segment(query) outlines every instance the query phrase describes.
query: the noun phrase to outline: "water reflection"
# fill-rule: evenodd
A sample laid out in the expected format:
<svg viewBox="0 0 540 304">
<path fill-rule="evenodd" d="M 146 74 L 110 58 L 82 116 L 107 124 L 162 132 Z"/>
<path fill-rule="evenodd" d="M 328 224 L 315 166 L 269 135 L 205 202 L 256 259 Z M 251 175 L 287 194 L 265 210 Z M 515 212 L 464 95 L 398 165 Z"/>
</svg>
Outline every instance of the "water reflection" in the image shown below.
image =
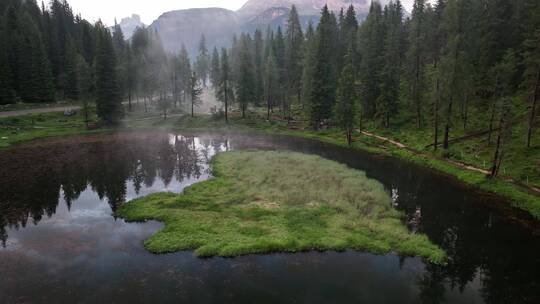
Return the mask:
<svg viewBox="0 0 540 304">
<path fill-rule="evenodd" d="M 97 194 L 98 198 L 107 202 L 110 207 L 109 214 L 113 213 L 121 202 L 140 196 L 141 191 L 149 194 L 158 180 L 164 190 L 180 190 L 185 186 L 184 181 L 200 180 L 203 175 L 208 175 L 208 161 L 216 152 L 224 149 L 225 143 L 211 140 L 202 141 L 194 137 L 159 134 L 139 135 L 131 134 L 87 142 L 83 141 L 52 144 L 29 145 L 21 149 L 14 149 L 0 154 L 0 181 L 2 186 L 0 190 L 0 239 L 5 247 L 8 236 L 6 228 L 12 229 L 24 228 L 30 223 L 36 226 L 44 217 L 49 218 L 55 215 L 59 202 L 63 201 L 69 211 L 74 201 L 78 200 L 83 192 L 88 191 Z"/>
<path fill-rule="evenodd" d="M 0 276 L 0 296 L 32 302 L 50 299 L 95 302 L 106 299 L 140 301 L 145 295 L 165 301 L 180 300 L 209 303 L 224 299 L 228 302 L 310 302 L 315 303 L 356 301 L 374 303 L 396 302 L 409 303 L 540 303 L 540 242 L 538 224 L 519 211 L 496 207 L 507 205 L 497 198 L 476 193 L 449 179 L 407 163 L 311 141 L 279 137 L 251 136 L 184 136 L 159 133 L 104 135 L 44 142 L 17 147 L 0 153 L 0 237 L 5 248 L 0 250 L 0 272 L 8 274 Z M 140 242 L 161 226 L 157 223 L 128 224 L 114 218 L 114 210 L 124 201 L 158 191 L 180 192 L 186 186 L 209 177 L 208 162 L 216 152 L 229 149 L 287 149 L 320 155 L 362 170 L 385 185 L 395 207 L 406 213 L 405 222 L 413 232 L 424 233 L 449 253 L 449 265 L 437 266 L 412 258 L 354 253 L 311 253 L 292 255 L 251 256 L 234 259 L 198 260 L 189 253 L 155 256 L 143 251 Z M 108 286 L 91 293 L 87 289 L 95 286 L 79 276 L 82 271 L 94 281 L 106 282 Z M 51 288 L 60 283 L 68 286 L 81 297 Z M 35 288 L 34 297 L 28 295 L 29 288 Z"/>
</svg>

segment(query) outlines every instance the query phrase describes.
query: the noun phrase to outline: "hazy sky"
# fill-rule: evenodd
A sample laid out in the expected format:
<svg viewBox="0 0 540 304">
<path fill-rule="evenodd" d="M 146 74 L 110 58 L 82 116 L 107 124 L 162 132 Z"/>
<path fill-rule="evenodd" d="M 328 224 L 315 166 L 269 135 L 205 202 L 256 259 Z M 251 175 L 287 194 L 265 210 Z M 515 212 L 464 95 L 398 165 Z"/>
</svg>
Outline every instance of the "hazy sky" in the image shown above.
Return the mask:
<svg viewBox="0 0 540 304">
<path fill-rule="evenodd" d="M 247 0 L 68 0 L 76 14 L 81 13 L 83 17 L 91 21 L 96 21 L 100 18 L 106 23 L 110 25 L 114 24 L 114 19 L 117 18 L 119 23 L 123 17 L 127 17 L 134 13 L 140 15 L 144 23 L 149 24 L 156 19 L 163 13 L 168 11 L 189 8 L 218 7 L 236 10 L 240 8 Z M 413 0 L 402 0 L 407 10 L 411 9 Z"/>
</svg>

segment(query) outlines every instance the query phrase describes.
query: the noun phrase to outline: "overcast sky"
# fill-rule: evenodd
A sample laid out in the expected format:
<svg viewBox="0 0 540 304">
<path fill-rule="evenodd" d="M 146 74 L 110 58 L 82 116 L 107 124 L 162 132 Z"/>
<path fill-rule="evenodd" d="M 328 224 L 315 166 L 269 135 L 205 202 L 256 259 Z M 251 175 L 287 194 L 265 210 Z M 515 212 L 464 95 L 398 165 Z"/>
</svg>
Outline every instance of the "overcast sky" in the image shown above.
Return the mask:
<svg viewBox="0 0 540 304">
<path fill-rule="evenodd" d="M 99 18 L 107 24 L 112 25 L 116 17 L 119 23 L 123 17 L 127 17 L 134 13 L 140 15 L 144 24 L 149 24 L 156 19 L 163 13 L 168 11 L 189 8 L 218 7 L 236 10 L 240 8 L 247 0 L 69 0 L 74 12 L 82 14 L 83 18 L 87 19 L 90 21 L 95 21 Z M 407 10 L 411 9 L 413 0 L 402 0 Z"/>
</svg>

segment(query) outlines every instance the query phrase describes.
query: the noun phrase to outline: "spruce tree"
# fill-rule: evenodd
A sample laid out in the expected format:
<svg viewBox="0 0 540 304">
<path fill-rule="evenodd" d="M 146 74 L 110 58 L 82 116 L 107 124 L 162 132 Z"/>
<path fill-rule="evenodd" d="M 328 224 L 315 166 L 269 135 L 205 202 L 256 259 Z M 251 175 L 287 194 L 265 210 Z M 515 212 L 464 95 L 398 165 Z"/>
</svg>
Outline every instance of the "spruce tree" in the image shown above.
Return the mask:
<svg viewBox="0 0 540 304">
<path fill-rule="evenodd" d="M 281 107 L 282 112 L 282 116 L 285 117 L 287 109 L 286 99 L 285 95 L 286 95 L 287 82 L 286 73 L 286 50 L 285 39 L 281 27 L 278 27 L 273 42 L 274 54 L 275 54 L 278 67 L 279 75 L 280 95 L 279 99 Z"/>
<path fill-rule="evenodd" d="M 121 98 L 118 85 L 116 66 L 116 58 L 113 47 L 112 38 L 108 29 L 107 30 L 101 22 L 96 23 L 96 47 L 95 70 L 95 86 L 96 98 L 97 114 L 104 124 L 116 124 L 123 115 L 122 111 Z"/>
<path fill-rule="evenodd" d="M 9 48 L 8 41 L 4 33 L 3 22 L 0 22 L 0 41 L 3 43 L 0 43 L 0 105 L 10 104 L 15 102 L 15 93 L 11 83 L 12 81 L 10 68 L 7 55 L 7 48 Z M 2 12 L 0 10 L 0 15 Z"/>
<path fill-rule="evenodd" d="M 379 2 L 373 1 L 370 8 L 369 14 L 359 30 L 359 44 L 361 48 L 361 56 L 362 58 L 359 71 L 359 78 L 361 85 L 361 96 L 363 104 L 361 116 L 372 117 L 377 113 L 377 100 L 380 94 L 380 74 L 384 66 L 383 47 L 384 49 L 384 27 L 382 15 L 382 9 Z"/>
<path fill-rule="evenodd" d="M 349 50 L 348 54 L 345 58 L 345 65 L 340 78 L 337 93 L 337 102 L 335 110 L 336 119 L 340 127 L 345 131 L 348 144 L 352 145 L 352 133 L 354 126 L 357 111 L 356 107 L 357 99 L 354 66 L 352 59 L 352 54 L 353 50 L 351 46 Z"/>
<path fill-rule="evenodd" d="M 302 30 L 299 19 L 298 13 L 296 8 L 293 4 L 287 24 L 286 36 L 285 59 L 286 89 L 287 93 L 286 100 L 287 108 L 289 112 L 287 116 L 290 122 L 291 117 L 291 97 L 295 96 L 298 103 L 301 103 L 301 93 L 302 65 L 303 45 L 304 39 Z"/>
<path fill-rule="evenodd" d="M 313 77 L 313 69 L 315 62 L 315 35 L 312 22 L 309 22 L 306 32 L 304 45 L 303 50 L 303 60 L 302 83 L 302 104 L 303 106 L 311 104 L 311 100 Z"/>
<path fill-rule="evenodd" d="M 266 103 L 267 109 L 267 120 L 271 120 L 271 115 L 272 109 L 277 103 L 279 99 L 280 90 L 279 81 L 279 73 L 276 59 L 273 50 L 270 50 L 265 66 L 264 85 L 264 95 Z"/>
<path fill-rule="evenodd" d="M 262 32 L 257 29 L 254 34 L 253 47 L 254 72 L 255 74 L 255 95 L 254 102 L 257 106 L 263 98 L 264 94 L 263 77 L 264 64 L 263 59 L 263 41 Z"/>
<path fill-rule="evenodd" d="M 237 100 L 241 108 L 242 114 L 242 118 L 245 118 L 248 105 L 255 99 L 255 79 L 253 61 L 250 49 L 250 40 L 249 36 L 243 34 L 240 39 L 240 43 L 238 69 L 238 79 L 236 79 L 236 88 Z"/>
<path fill-rule="evenodd" d="M 192 69 L 190 61 L 188 52 L 184 45 L 182 45 L 181 50 L 179 56 L 179 71 L 180 75 L 179 78 L 180 83 L 180 87 L 183 93 L 182 96 L 182 102 L 186 101 L 189 93 L 190 81 L 192 74 Z"/>
<path fill-rule="evenodd" d="M 539 115 L 540 83 L 540 2 L 532 0 L 528 0 L 523 4 L 526 12 L 524 26 L 525 38 L 522 44 L 522 52 L 524 60 L 525 69 L 522 78 L 522 86 L 527 93 L 528 105 L 526 136 L 526 144 L 527 148 L 531 147 L 535 124 Z"/>
<path fill-rule="evenodd" d="M 335 66 L 334 57 L 336 33 L 335 32 L 335 18 L 330 13 L 326 5 L 322 10 L 320 23 L 317 27 L 314 56 L 315 62 L 314 61 L 312 88 L 310 100 L 310 111 L 309 115 L 312 126 L 317 130 L 324 121 L 331 118 L 335 97 Z"/>
<path fill-rule="evenodd" d="M 393 115 L 397 113 L 398 104 L 400 92 L 400 74 L 401 72 L 400 41 L 402 30 L 402 12 L 399 0 L 395 2 L 391 2 L 385 7 L 384 18 L 385 31 L 384 52 L 384 66 L 380 76 L 380 94 L 377 101 L 378 116 L 382 119 L 384 126 L 388 128 L 390 125 L 390 120 Z"/>
<path fill-rule="evenodd" d="M 219 85 L 218 90 L 217 97 L 224 105 L 226 122 L 228 122 L 228 111 L 231 103 L 234 99 L 234 93 L 232 77 L 232 69 L 231 69 L 229 57 L 225 48 L 223 48 L 221 52 L 221 56 L 220 60 L 221 64 Z"/>
<path fill-rule="evenodd" d="M 425 0 L 415 0 L 412 13 L 412 16 L 409 27 L 409 40 L 410 46 L 407 55 L 407 73 L 408 95 L 415 110 L 417 127 L 420 128 L 422 125 L 422 117 L 424 100 L 425 82 L 425 68 L 427 53 L 426 47 L 427 39 L 427 24 L 425 10 Z"/>
<path fill-rule="evenodd" d="M 340 35 L 339 33 L 341 53 L 345 56 L 349 56 L 351 61 L 353 62 L 353 66 L 356 74 L 356 66 L 357 68 L 359 54 L 358 53 L 357 41 L 358 23 L 354 6 L 351 5 L 347 10 L 340 25 Z M 348 62 L 344 61 L 339 67 L 339 70 Z M 347 53 L 351 52 L 351 54 Z"/>
<path fill-rule="evenodd" d="M 195 66 L 196 68 L 196 73 L 200 78 L 204 87 L 206 87 L 207 83 L 208 76 L 209 70 L 209 60 L 210 62 L 208 51 L 206 44 L 206 38 L 204 34 L 202 34 L 200 39 L 199 46 L 199 53 L 197 57 L 197 61 Z"/>
<path fill-rule="evenodd" d="M 217 90 L 219 85 L 220 75 L 220 62 L 219 53 L 217 47 L 214 47 L 211 63 L 210 77 L 211 79 L 212 85 L 217 92 Z"/>
<path fill-rule="evenodd" d="M 92 70 L 82 55 L 78 55 L 76 60 L 76 64 L 78 91 L 79 100 L 81 100 L 83 105 L 83 110 L 85 118 L 85 122 L 87 127 L 89 126 L 90 114 L 90 106 L 89 102 L 91 97 L 93 80 Z"/>
<path fill-rule="evenodd" d="M 197 76 L 195 72 L 192 72 L 192 75 L 190 79 L 190 91 L 191 111 L 191 117 L 194 117 L 194 110 L 195 106 L 201 105 L 201 101 L 200 96 L 202 95 L 203 89 L 200 87 L 199 82 L 199 78 L 201 78 Z"/>
</svg>

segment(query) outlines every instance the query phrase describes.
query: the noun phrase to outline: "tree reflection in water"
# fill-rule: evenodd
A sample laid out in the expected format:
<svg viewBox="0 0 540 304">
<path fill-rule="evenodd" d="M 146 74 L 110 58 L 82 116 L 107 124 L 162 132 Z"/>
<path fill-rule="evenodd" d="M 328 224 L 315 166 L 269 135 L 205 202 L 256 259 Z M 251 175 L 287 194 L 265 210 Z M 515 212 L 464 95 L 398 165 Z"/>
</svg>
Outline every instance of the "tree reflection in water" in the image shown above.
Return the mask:
<svg viewBox="0 0 540 304">
<path fill-rule="evenodd" d="M 101 200 L 106 200 L 114 213 L 119 204 L 126 200 L 128 182 L 132 183 L 136 196 L 143 187 L 152 187 L 158 178 L 167 187 L 173 179 L 180 183 L 187 179 L 199 179 L 204 170 L 208 170 L 208 161 L 214 153 L 226 146 L 223 142 L 212 140 L 200 142 L 194 137 L 174 136 L 160 133 L 142 136 L 129 135 L 94 141 L 82 141 L 76 144 L 71 141 L 65 143 L 29 145 L 21 149 L 13 149 L 0 154 L 0 185 L 0 239 L 5 247 L 8 236 L 5 227 L 16 229 L 27 226 L 29 221 L 33 224 L 38 224 L 42 218 L 54 215 L 62 196 L 69 210 L 74 201 L 89 187 L 98 195 Z"/>
</svg>

